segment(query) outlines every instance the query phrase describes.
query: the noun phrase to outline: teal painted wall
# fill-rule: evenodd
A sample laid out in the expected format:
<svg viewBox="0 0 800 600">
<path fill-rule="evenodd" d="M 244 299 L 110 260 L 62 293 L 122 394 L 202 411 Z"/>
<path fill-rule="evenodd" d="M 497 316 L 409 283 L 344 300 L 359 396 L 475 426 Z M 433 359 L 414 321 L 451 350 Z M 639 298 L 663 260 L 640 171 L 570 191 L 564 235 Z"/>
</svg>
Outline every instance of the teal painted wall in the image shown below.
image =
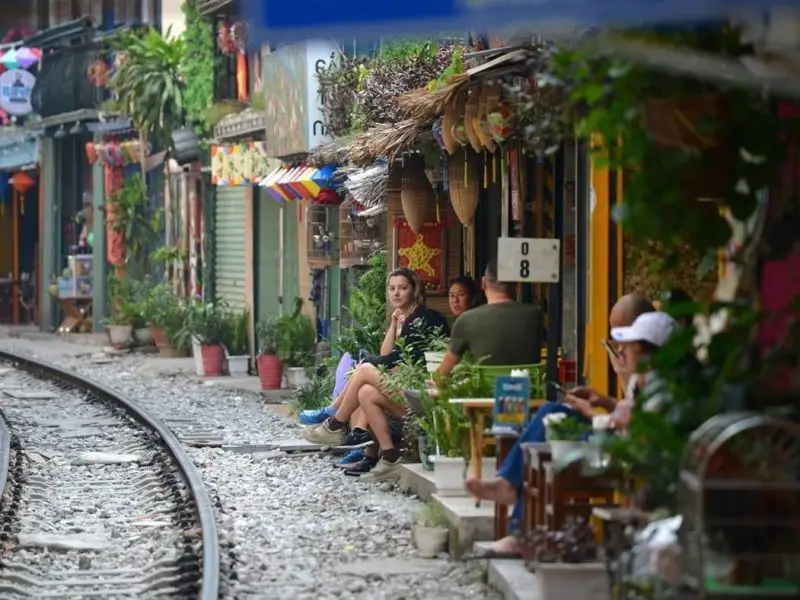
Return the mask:
<svg viewBox="0 0 800 600">
<path fill-rule="evenodd" d="M 304 264 L 302 276 L 299 269 L 298 260 L 298 210 L 299 204 L 294 202 L 284 203 L 283 219 L 284 225 L 284 291 L 283 306 L 284 312 L 291 312 L 294 305 L 294 299 L 300 295 L 299 281 L 301 276 L 308 277 L 307 271 L 308 267 Z"/>
<path fill-rule="evenodd" d="M 257 322 L 266 317 L 279 314 L 279 287 L 278 283 L 280 258 L 279 245 L 279 233 L 280 205 L 259 188 L 254 193 L 255 228 L 254 237 L 255 250 L 254 254 L 255 304 L 254 317 Z"/>
</svg>

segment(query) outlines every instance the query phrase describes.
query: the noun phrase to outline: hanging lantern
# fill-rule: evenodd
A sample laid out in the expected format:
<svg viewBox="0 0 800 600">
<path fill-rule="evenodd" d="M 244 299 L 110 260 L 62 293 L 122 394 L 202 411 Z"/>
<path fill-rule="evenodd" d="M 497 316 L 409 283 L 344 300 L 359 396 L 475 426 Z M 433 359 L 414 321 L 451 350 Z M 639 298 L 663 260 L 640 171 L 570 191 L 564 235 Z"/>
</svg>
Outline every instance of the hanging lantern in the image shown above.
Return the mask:
<svg viewBox="0 0 800 600">
<path fill-rule="evenodd" d="M 19 172 L 10 179 L 11 184 L 19 193 L 24 194 L 35 185 L 35 180 L 25 172 Z"/>
</svg>

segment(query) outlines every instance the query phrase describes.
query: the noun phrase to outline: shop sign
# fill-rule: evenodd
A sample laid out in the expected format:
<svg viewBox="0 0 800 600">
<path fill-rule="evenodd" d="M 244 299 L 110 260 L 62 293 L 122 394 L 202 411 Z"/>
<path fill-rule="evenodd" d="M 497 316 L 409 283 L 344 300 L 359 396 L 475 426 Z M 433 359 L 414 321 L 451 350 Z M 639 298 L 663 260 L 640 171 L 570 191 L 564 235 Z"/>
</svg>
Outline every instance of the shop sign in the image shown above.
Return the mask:
<svg viewBox="0 0 800 600">
<path fill-rule="evenodd" d="M 558 283 L 560 278 L 560 240 L 551 238 L 516 238 L 500 237 L 498 241 L 498 280 L 508 282 L 543 283 Z"/>
<path fill-rule="evenodd" d="M 252 143 L 225 145 L 214 145 L 211 149 L 211 162 L 212 184 L 222 186 L 242 186 L 254 184 L 270 171 L 270 160 L 267 155 L 266 142 L 253 142 Z"/>
<path fill-rule="evenodd" d="M 685 20 L 703 20 L 728 16 L 741 5 L 741 1 L 681 0 L 607 0 L 603 2 L 588 0 L 404 0 L 400 2 L 365 2 L 361 0 L 341 0 L 334 5 L 327 0 L 306 0 L 301 11 L 294 3 L 274 0 L 244 3 L 245 18 L 252 23 L 254 32 L 258 32 L 261 41 L 278 42 L 292 42 L 310 38 L 335 37 L 351 40 L 355 37 L 363 39 L 376 40 L 382 36 L 418 34 L 429 32 L 479 30 L 507 27 L 512 24 L 522 22 L 541 33 L 583 26 L 621 25 L 648 22 L 673 22 Z M 760 3 L 760 7 L 779 6 L 778 2 L 768 0 Z"/>
<path fill-rule="evenodd" d="M 328 139 L 328 134 L 326 130 L 324 119 L 324 100 L 320 90 L 318 74 L 328 68 L 330 63 L 338 53 L 337 47 L 331 42 L 323 40 L 311 40 L 306 43 L 307 103 L 307 130 L 308 150 L 312 150 Z"/>
<path fill-rule="evenodd" d="M 18 116 L 29 115 L 32 111 L 31 97 L 33 88 L 36 82 L 36 77 L 31 73 L 22 69 L 13 69 L 0 74 L 0 107 L 11 115 Z"/>
</svg>

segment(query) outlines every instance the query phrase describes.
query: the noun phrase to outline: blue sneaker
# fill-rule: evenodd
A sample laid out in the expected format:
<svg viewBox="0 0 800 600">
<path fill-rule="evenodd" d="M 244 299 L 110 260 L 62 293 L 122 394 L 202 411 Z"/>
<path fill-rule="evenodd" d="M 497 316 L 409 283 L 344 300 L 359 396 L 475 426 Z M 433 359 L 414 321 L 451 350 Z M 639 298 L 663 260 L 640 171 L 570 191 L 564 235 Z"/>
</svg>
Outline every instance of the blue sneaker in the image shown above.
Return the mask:
<svg viewBox="0 0 800 600">
<path fill-rule="evenodd" d="M 309 426 L 322 424 L 328 417 L 331 417 L 335 414 L 336 410 L 332 405 L 321 409 L 309 410 L 302 411 L 299 417 L 300 424 Z"/>
<path fill-rule="evenodd" d="M 364 451 L 360 449 L 355 449 L 350 451 L 340 459 L 334 463 L 335 467 L 343 469 L 350 469 L 354 467 L 364 459 L 365 457 Z"/>
</svg>

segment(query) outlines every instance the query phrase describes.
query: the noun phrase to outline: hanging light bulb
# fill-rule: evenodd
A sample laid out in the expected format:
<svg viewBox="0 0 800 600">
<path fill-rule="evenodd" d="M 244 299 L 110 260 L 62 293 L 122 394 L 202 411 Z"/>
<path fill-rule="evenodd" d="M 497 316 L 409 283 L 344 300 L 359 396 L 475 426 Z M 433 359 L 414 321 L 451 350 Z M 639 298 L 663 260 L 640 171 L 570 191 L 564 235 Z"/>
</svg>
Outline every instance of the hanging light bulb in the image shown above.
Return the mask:
<svg viewBox="0 0 800 600">
<path fill-rule="evenodd" d="M 86 130 L 85 126 L 81 123 L 80 122 L 76 122 L 74 126 L 71 128 L 69 133 L 73 135 L 79 135 L 85 132 Z"/>
<path fill-rule="evenodd" d="M 67 133 L 63 125 L 62 124 L 54 134 L 54 138 L 60 139 L 66 137 Z"/>
</svg>

